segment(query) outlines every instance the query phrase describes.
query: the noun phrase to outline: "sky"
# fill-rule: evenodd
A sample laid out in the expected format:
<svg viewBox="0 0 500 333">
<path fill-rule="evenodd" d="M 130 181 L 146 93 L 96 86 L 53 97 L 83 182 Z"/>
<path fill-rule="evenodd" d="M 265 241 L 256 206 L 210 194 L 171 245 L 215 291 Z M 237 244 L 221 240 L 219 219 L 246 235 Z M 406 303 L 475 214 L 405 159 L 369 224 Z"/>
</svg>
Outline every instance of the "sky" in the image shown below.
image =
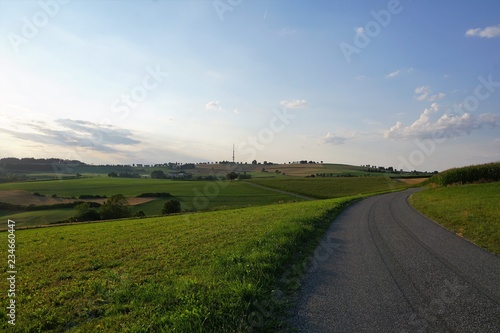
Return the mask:
<svg viewBox="0 0 500 333">
<path fill-rule="evenodd" d="M 114 164 L 231 161 L 234 144 L 236 162 L 266 161 L 285 163 L 302 160 L 359 165 L 393 166 L 398 169 L 431 171 L 500 160 L 500 2 L 496 0 L 433 1 L 429 0 L 350 1 L 262 0 L 143 0 L 139 1 L 55 0 L 26 1 L 0 0 L 0 157 L 22 157 L 75 159 L 94 164 Z"/>
</svg>

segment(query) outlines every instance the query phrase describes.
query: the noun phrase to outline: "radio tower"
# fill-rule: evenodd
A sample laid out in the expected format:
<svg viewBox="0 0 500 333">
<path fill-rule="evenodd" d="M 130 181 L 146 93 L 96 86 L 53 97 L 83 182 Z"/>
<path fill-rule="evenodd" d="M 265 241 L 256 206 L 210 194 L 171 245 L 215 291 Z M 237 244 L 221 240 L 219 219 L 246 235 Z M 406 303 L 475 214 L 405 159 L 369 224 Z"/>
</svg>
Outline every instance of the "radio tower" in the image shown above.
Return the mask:
<svg viewBox="0 0 500 333">
<path fill-rule="evenodd" d="M 234 142 L 233 145 L 233 150 L 232 161 L 234 165 L 235 162 L 235 155 Z"/>
</svg>

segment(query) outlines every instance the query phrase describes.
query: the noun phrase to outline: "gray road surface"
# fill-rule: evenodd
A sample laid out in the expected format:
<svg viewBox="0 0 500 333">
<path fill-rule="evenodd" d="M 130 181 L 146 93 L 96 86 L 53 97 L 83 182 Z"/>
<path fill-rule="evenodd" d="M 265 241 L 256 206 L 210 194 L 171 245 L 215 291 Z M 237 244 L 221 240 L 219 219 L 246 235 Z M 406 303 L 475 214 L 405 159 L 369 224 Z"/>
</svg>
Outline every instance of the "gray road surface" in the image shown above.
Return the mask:
<svg viewBox="0 0 500 333">
<path fill-rule="evenodd" d="M 500 332 L 500 257 L 492 254 L 455 235 L 419 214 L 407 204 L 407 197 L 416 190 L 408 190 L 369 198 L 355 204 L 342 213 L 331 225 L 303 281 L 292 323 L 301 332 L 313 333 L 332 332 L 471 332 L 477 333 Z"/>
</svg>

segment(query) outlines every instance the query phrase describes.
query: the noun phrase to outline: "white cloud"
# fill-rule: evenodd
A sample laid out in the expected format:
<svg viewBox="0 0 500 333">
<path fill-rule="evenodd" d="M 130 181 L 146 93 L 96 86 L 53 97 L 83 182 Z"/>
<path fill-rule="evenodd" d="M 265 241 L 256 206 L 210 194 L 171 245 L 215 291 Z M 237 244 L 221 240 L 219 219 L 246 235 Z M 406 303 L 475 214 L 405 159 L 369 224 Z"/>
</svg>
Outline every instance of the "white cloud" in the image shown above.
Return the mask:
<svg viewBox="0 0 500 333">
<path fill-rule="evenodd" d="M 398 69 L 386 75 L 386 78 L 394 78 L 400 75 L 405 73 L 410 74 L 415 70 L 411 67 L 407 69 L 401 68 L 403 69 Z"/>
<path fill-rule="evenodd" d="M 394 78 L 398 76 L 401 72 L 401 70 L 397 70 L 395 71 L 390 73 L 386 75 L 386 78 Z"/>
<path fill-rule="evenodd" d="M 432 138 L 437 135 L 440 137 L 457 137 L 463 134 L 469 134 L 474 130 L 485 128 L 496 128 L 500 127 L 500 116 L 488 113 L 482 114 L 477 116 L 467 113 L 460 115 L 444 114 L 434 122 L 430 117 L 439 111 L 439 104 L 433 103 L 430 108 L 425 109 L 420 115 L 420 117 L 409 126 L 405 126 L 401 121 L 397 121 L 395 125 L 388 130 L 384 132 L 384 137 L 394 139 L 414 139 L 412 138 L 427 139 Z"/>
<path fill-rule="evenodd" d="M 499 25 L 493 26 L 489 26 L 484 28 L 480 28 L 470 29 L 466 31 L 465 36 L 470 37 L 491 38 L 500 37 L 500 23 Z"/>
<path fill-rule="evenodd" d="M 206 110 L 215 110 L 219 111 L 223 109 L 222 108 L 219 101 L 211 101 L 207 103 L 206 104 L 205 106 Z"/>
<path fill-rule="evenodd" d="M 293 109 L 301 108 L 307 106 L 308 104 L 308 102 L 306 100 L 302 99 L 297 99 L 290 101 L 284 100 L 280 102 L 280 105 L 286 108 Z"/>
<path fill-rule="evenodd" d="M 292 35 L 296 33 L 297 31 L 296 29 L 284 27 L 278 33 L 279 36 L 282 37 L 289 35 Z"/>
<path fill-rule="evenodd" d="M 348 140 L 352 139 L 355 135 L 356 134 L 353 130 L 349 132 L 344 134 L 346 135 L 333 134 L 335 133 L 328 132 L 324 137 L 319 140 L 318 144 L 324 144 L 341 145 L 345 143 Z"/>
<path fill-rule="evenodd" d="M 422 86 L 415 89 L 415 94 L 417 94 L 413 97 L 419 101 L 426 101 L 433 102 L 439 100 L 440 100 L 445 97 L 445 93 L 441 93 L 433 94 L 433 92 L 429 86 Z"/>
<path fill-rule="evenodd" d="M 365 31 L 366 30 L 362 27 L 357 27 L 353 30 L 355 31 L 357 35 L 362 35 Z"/>
</svg>

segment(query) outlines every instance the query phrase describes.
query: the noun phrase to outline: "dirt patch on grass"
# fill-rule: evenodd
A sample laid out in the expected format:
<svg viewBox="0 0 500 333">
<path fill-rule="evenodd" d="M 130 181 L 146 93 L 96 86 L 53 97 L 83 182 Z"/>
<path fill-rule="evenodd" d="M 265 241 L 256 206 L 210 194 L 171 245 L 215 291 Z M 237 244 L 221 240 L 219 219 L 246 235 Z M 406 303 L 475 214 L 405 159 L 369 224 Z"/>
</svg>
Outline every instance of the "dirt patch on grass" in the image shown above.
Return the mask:
<svg viewBox="0 0 500 333">
<path fill-rule="evenodd" d="M 35 195 L 30 192 L 26 191 L 18 190 L 11 190 L 7 191 L 0 191 L 0 202 L 4 202 L 16 205 L 51 205 L 61 203 L 69 203 L 77 201 L 92 202 L 103 204 L 107 199 L 75 199 L 59 198 L 49 197 L 41 195 Z M 127 198 L 128 203 L 133 206 L 137 205 L 154 200 L 156 198 Z"/>
</svg>

